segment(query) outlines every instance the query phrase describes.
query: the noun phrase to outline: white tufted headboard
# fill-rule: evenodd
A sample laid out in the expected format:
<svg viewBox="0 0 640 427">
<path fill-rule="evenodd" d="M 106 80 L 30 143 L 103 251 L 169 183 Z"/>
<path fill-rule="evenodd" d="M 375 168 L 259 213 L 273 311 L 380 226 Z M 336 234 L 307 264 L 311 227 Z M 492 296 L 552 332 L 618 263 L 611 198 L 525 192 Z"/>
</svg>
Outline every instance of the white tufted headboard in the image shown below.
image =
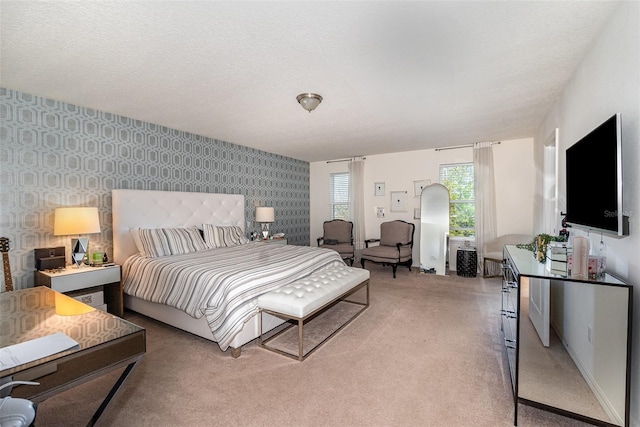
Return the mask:
<svg viewBox="0 0 640 427">
<path fill-rule="evenodd" d="M 130 233 L 131 228 L 151 228 L 197 226 L 201 228 L 203 223 L 219 225 L 231 225 L 238 226 L 244 231 L 244 195 L 162 191 L 132 190 L 117 189 L 112 191 L 113 238 L 114 254 L 114 261 L 121 265 L 130 256 L 138 252 Z"/>
</svg>

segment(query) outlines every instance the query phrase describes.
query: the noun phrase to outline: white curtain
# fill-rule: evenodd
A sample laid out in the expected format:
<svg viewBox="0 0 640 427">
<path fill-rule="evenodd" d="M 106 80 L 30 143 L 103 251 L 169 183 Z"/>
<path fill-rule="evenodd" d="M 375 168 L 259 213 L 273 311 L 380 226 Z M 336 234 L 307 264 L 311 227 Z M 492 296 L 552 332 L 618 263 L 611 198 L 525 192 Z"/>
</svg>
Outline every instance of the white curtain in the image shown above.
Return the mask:
<svg viewBox="0 0 640 427">
<path fill-rule="evenodd" d="M 350 218 L 353 223 L 353 232 L 355 255 L 355 261 L 359 261 L 361 252 L 364 247 L 365 234 L 364 217 L 364 160 L 360 157 L 352 159 L 349 163 L 349 178 L 350 182 L 349 189 L 349 205 Z"/>
<path fill-rule="evenodd" d="M 495 190 L 494 177 L 493 156 L 491 143 L 486 142 L 474 144 L 473 154 L 474 170 L 475 192 L 475 227 L 476 245 L 478 257 L 478 273 L 482 274 L 484 254 L 482 252 L 483 243 L 497 238 L 496 221 Z M 488 268 L 497 269 L 496 263 L 489 263 Z M 497 271 L 489 271 L 490 274 L 497 274 Z"/>
</svg>

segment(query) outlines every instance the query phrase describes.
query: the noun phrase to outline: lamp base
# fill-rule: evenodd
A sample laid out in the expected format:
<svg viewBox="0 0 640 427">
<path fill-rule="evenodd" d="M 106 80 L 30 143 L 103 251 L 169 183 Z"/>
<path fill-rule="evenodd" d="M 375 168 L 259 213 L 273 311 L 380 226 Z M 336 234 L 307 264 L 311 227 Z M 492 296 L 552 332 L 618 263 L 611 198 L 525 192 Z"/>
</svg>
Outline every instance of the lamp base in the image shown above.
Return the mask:
<svg viewBox="0 0 640 427">
<path fill-rule="evenodd" d="M 88 241 L 89 241 L 88 237 L 80 237 L 76 239 L 72 239 L 71 243 L 72 251 L 72 259 L 79 269 L 83 262 L 85 262 L 88 245 Z"/>
<path fill-rule="evenodd" d="M 269 223 L 262 223 L 262 229 L 263 239 L 266 240 L 268 239 L 269 235 Z"/>
</svg>

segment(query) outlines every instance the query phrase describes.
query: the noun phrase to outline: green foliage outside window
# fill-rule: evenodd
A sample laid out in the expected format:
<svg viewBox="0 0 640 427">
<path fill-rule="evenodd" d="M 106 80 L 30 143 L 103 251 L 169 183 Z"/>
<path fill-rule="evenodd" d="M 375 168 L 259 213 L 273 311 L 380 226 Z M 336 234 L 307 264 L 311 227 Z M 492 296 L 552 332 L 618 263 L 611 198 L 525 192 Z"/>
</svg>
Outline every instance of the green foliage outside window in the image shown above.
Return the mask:
<svg viewBox="0 0 640 427">
<path fill-rule="evenodd" d="M 334 204 L 333 207 L 333 212 L 332 219 L 338 219 L 349 220 L 349 206 L 344 204 Z"/>
<path fill-rule="evenodd" d="M 450 236 L 471 237 L 475 235 L 475 191 L 473 163 L 440 165 L 440 182 L 448 188 L 450 195 Z"/>
</svg>

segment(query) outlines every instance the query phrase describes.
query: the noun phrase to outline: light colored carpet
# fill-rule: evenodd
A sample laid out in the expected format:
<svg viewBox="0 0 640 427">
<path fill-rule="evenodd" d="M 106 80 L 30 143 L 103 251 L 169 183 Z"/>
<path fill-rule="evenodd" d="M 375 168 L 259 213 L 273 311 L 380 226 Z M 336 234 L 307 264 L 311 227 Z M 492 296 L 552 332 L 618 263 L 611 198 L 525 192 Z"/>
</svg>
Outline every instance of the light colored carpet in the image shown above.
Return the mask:
<svg viewBox="0 0 640 427">
<path fill-rule="evenodd" d="M 247 344 L 238 360 L 220 351 L 217 345 L 128 311 L 125 318 L 147 329 L 147 354 L 98 422 L 98 426 L 489 426 L 513 426 L 513 399 L 500 330 L 500 279 L 462 278 L 455 276 L 437 276 L 399 268 L 397 278 L 393 280 L 390 268 L 371 263 L 371 307 L 302 363 L 261 348 L 254 342 Z M 37 426 L 80 426 L 86 423 L 121 372 L 117 371 L 48 399 L 39 405 Z M 577 426 L 583 423 L 519 404 L 519 426 Z"/>
</svg>

